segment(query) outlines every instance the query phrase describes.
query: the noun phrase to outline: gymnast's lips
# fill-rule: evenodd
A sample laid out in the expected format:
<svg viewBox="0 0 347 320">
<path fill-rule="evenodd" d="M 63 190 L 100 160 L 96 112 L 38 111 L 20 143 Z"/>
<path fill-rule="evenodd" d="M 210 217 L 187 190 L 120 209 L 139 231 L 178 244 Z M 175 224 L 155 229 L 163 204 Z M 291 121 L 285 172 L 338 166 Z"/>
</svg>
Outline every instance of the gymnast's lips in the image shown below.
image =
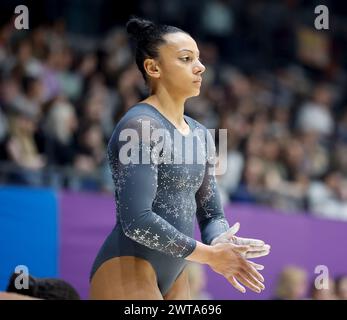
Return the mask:
<svg viewBox="0 0 347 320">
<path fill-rule="evenodd" d="M 201 84 L 202 80 L 202 78 L 200 78 L 194 81 L 193 82 L 193 83 L 197 83 Z"/>
</svg>

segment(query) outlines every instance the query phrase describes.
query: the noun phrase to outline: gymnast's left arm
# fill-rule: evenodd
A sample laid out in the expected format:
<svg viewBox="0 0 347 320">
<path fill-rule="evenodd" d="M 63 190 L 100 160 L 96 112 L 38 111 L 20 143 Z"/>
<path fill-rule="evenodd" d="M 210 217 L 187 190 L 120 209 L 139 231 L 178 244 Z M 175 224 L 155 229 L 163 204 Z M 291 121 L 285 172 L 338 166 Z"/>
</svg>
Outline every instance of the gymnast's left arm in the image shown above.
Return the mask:
<svg viewBox="0 0 347 320">
<path fill-rule="evenodd" d="M 201 234 L 201 239 L 204 244 L 211 244 L 212 240 L 229 229 L 229 225 L 224 213 L 216 180 L 215 171 L 215 146 L 211 135 L 206 128 L 206 135 L 207 144 L 211 144 L 210 152 L 207 151 L 207 155 L 204 178 L 200 187 L 195 196 L 197 207 L 196 214 Z"/>
<path fill-rule="evenodd" d="M 225 216 L 221 201 L 215 174 L 215 147 L 212 137 L 206 129 L 207 135 L 207 140 L 211 147 L 210 152 L 207 152 L 207 157 L 205 171 L 205 175 L 201 186 L 196 194 L 197 211 L 196 213 L 201 233 L 201 239 L 204 244 L 213 245 L 220 243 L 232 243 L 235 245 L 248 245 L 249 249 L 244 255 L 247 259 L 252 258 L 256 258 L 268 255 L 270 251 L 270 245 L 266 244 L 262 240 L 236 237 L 235 235 L 238 231 L 240 227 L 239 223 L 234 224 L 231 229 Z"/>
</svg>

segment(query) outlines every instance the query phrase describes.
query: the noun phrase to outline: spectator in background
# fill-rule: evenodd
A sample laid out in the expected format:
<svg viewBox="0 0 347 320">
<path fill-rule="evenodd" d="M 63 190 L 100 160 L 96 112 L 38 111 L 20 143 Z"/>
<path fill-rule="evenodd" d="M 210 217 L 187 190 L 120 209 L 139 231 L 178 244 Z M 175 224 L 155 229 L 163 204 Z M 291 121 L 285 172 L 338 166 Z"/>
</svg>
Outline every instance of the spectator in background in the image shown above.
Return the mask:
<svg viewBox="0 0 347 320">
<path fill-rule="evenodd" d="M 0 145 L 1 145 L 6 135 L 8 128 L 7 118 L 4 112 L 3 112 L 0 107 Z"/>
<path fill-rule="evenodd" d="M 315 181 L 310 184 L 308 195 L 309 207 L 316 215 L 324 217 L 328 217 L 340 220 L 347 220 L 347 194 L 346 190 L 347 182 L 340 172 L 335 170 L 331 170 L 326 173 L 321 181 Z"/>
<path fill-rule="evenodd" d="M 333 90 L 330 85 L 324 84 L 320 84 L 322 85 L 317 85 L 312 94 L 312 99 L 304 104 L 301 108 L 297 120 L 299 128 L 305 132 L 309 131 L 313 131 L 323 136 L 330 136 L 333 134 L 334 126 L 334 121 L 331 110 L 332 105 L 333 101 Z"/>
<path fill-rule="evenodd" d="M 216 176 L 219 187 L 221 194 L 222 203 L 225 204 L 229 202 L 229 195 L 233 194 L 240 182 L 244 166 L 244 156 L 237 148 L 240 139 L 236 136 L 236 132 L 241 134 L 243 123 L 240 124 L 240 130 L 234 127 L 239 127 L 234 123 L 238 120 L 233 121 L 231 114 L 221 119 L 221 123 L 220 127 L 227 130 L 227 149 L 228 147 L 227 157 L 226 172 L 222 175 Z"/>
<path fill-rule="evenodd" d="M 72 66 L 74 62 L 75 56 L 71 48 L 65 45 L 61 50 L 57 67 L 57 77 L 59 85 L 62 94 L 72 101 L 76 101 L 81 94 L 82 88 L 82 83 L 83 85 L 82 79 L 76 70 L 72 70 Z"/>
<path fill-rule="evenodd" d="M 58 98 L 53 100 L 49 107 L 45 117 L 43 120 L 41 135 L 40 137 L 42 146 L 47 156 L 48 163 L 51 165 L 55 165 L 68 166 L 72 165 L 75 157 L 76 149 L 76 134 L 78 127 L 78 120 L 73 106 L 68 101 L 63 98 Z"/>
<path fill-rule="evenodd" d="M 245 166 L 243 176 L 240 184 L 237 189 L 233 192 L 231 196 L 231 200 L 242 202 L 248 202 L 252 203 L 261 202 L 265 199 L 266 195 L 263 190 L 264 190 L 264 173 L 265 171 L 263 162 L 260 158 L 254 157 L 247 159 Z"/>
<path fill-rule="evenodd" d="M 78 136 L 78 144 L 74 161 L 74 167 L 76 171 L 76 176 L 72 179 L 74 179 L 75 188 L 81 188 L 85 190 L 100 190 L 103 188 L 103 184 L 98 176 L 101 174 L 105 178 L 105 172 L 108 168 L 108 165 L 106 161 L 106 153 L 101 126 L 97 123 L 86 123 L 81 129 Z M 103 182 L 107 183 L 108 181 Z"/>
<path fill-rule="evenodd" d="M 335 282 L 333 278 L 329 278 L 329 281 L 328 288 L 317 288 L 314 281 L 311 286 L 311 298 L 314 300 L 334 300 L 338 299 L 338 298 L 335 293 Z"/>
<path fill-rule="evenodd" d="M 54 98 L 59 95 L 62 91 L 61 86 L 59 79 L 59 71 L 61 60 L 63 57 L 63 48 L 57 47 L 48 46 L 45 56 L 43 68 L 41 76 L 42 81 L 44 85 L 44 101 L 46 102 Z"/>
<path fill-rule="evenodd" d="M 294 137 L 286 139 L 282 147 L 282 154 L 285 171 L 285 178 L 279 187 L 278 191 L 285 196 L 287 200 L 284 204 L 283 209 L 288 208 L 295 210 L 306 208 L 306 200 L 309 183 L 309 178 L 306 167 L 307 167 L 304 150 L 302 145 L 299 140 Z"/>
<path fill-rule="evenodd" d="M 39 186 L 42 182 L 42 174 L 41 169 L 46 165 L 46 161 L 43 155 L 39 153 L 37 144 L 34 138 L 34 133 L 37 128 L 37 124 L 31 114 L 16 111 L 11 114 L 9 121 L 9 134 L 4 144 L 6 149 L 8 159 L 18 166 L 18 171 L 14 172 L 12 178 L 14 183 L 19 183 Z"/>
<path fill-rule="evenodd" d="M 210 41 L 217 43 L 220 49 L 221 53 L 227 57 L 231 52 L 229 43 L 233 41 L 230 38 L 232 34 L 234 25 L 234 18 L 233 14 L 232 7 L 228 5 L 228 0 L 210 0 L 205 3 L 202 10 L 201 19 L 202 31 Z"/>
<path fill-rule="evenodd" d="M 79 146 L 77 152 L 75 165 L 77 169 L 81 171 L 86 170 L 86 171 L 90 170 L 91 171 L 95 170 L 104 163 L 106 154 L 105 153 L 105 147 L 103 139 L 102 130 L 99 124 L 95 123 L 91 123 L 86 125 L 82 129 L 79 135 Z M 82 162 L 85 163 L 89 163 L 89 165 L 85 167 L 83 165 L 79 166 Z M 87 161 L 80 161 L 79 158 L 89 159 Z"/>
<path fill-rule="evenodd" d="M 274 299 L 285 300 L 299 300 L 304 298 L 307 292 L 307 272 L 303 269 L 299 267 L 295 266 L 288 266 L 283 269 L 278 278 L 277 282 L 275 295 Z"/>
<path fill-rule="evenodd" d="M 27 76 L 36 78 L 40 76 L 43 67 L 42 62 L 33 55 L 33 46 L 30 38 L 28 39 L 24 39 L 19 43 L 18 50 L 16 54 L 16 61 L 17 65 L 20 65 Z"/>
<path fill-rule="evenodd" d="M 30 39 L 32 47 L 32 53 L 35 58 L 39 60 L 42 64 L 42 68 L 44 67 L 43 65 L 44 61 L 47 56 L 47 53 L 49 45 L 49 28 L 46 27 L 48 26 L 40 25 L 36 26 L 38 27 L 33 28 L 32 32 L 30 34 Z"/>
<path fill-rule="evenodd" d="M 41 115 L 41 108 L 44 98 L 44 87 L 40 77 L 24 76 L 22 80 L 23 94 L 24 92 L 23 99 L 24 100 L 22 104 L 26 111 L 32 113 L 35 118 L 39 119 Z"/>
<path fill-rule="evenodd" d="M 128 42 L 127 36 L 124 29 L 118 28 L 113 30 L 107 35 L 103 44 L 103 50 L 106 52 L 107 56 L 105 60 L 106 69 L 105 71 L 107 76 L 111 77 L 115 77 L 115 75 L 119 75 L 124 68 L 131 64 L 132 58 L 132 54 Z"/>
<path fill-rule="evenodd" d="M 307 168 L 306 166 L 307 174 L 312 178 L 318 178 L 325 174 L 330 164 L 329 154 L 326 146 L 323 145 L 320 141 L 320 137 L 318 133 L 314 131 L 303 132 L 299 133 L 299 138 L 305 152 L 305 157 Z"/>
<path fill-rule="evenodd" d="M 338 277 L 337 277 L 335 281 L 336 292 L 337 298 L 343 300 L 347 300 L 347 275 L 342 275 Z"/>
<path fill-rule="evenodd" d="M 10 277 L 6 292 L 21 295 L 23 299 L 27 299 L 30 297 L 47 300 L 80 300 L 80 297 L 77 291 L 70 284 L 65 281 L 61 279 L 51 278 L 41 278 L 33 277 L 29 275 L 29 285 L 28 289 L 17 289 L 15 283 L 18 273 L 13 273 Z M 20 299 L 20 296 L 12 296 L 12 299 Z M 4 299 L 11 299 L 11 296 L 6 295 Z"/>
</svg>

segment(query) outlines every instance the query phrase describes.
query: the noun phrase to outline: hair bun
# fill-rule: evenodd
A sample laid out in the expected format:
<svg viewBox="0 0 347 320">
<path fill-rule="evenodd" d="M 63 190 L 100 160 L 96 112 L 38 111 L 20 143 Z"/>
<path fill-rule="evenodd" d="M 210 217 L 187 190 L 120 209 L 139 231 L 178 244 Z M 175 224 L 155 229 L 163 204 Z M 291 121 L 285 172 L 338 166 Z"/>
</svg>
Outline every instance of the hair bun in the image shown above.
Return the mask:
<svg viewBox="0 0 347 320">
<path fill-rule="evenodd" d="M 134 39 L 139 39 L 144 32 L 152 31 L 155 27 L 155 25 L 153 22 L 143 19 L 137 17 L 133 17 L 131 18 L 130 18 L 126 25 L 126 29 L 129 35 L 130 34 Z"/>
</svg>

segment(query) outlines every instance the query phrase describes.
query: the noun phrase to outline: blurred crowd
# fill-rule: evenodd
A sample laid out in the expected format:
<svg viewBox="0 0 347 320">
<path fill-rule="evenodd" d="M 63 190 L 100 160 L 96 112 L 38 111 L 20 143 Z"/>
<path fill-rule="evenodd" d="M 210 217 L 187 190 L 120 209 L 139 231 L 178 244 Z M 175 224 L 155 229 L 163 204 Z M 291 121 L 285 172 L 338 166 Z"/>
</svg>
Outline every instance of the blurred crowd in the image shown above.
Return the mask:
<svg viewBox="0 0 347 320">
<path fill-rule="evenodd" d="M 347 300 L 347 275 L 341 275 L 334 278 L 328 275 L 328 279 L 323 279 L 322 275 L 316 275 L 316 278 L 310 282 L 307 271 L 299 266 L 289 265 L 284 267 L 278 276 L 276 288 L 273 299 L 280 300 L 300 300 L 304 299 L 321 300 Z"/>
<path fill-rule="evenodd" d="M 272 295 L 269 299 L 274 300 L 347 300 L 347 274 L 342 274 L 335 277 L 326 273 L 326 279 L 323 274 L 324 273 L 316 274 L 314 278 L 309 277 L 309 273 L 303 267 L 296 265 L 285 265 L 277 276 Z M 192 299 L 197 300 L 208 300 L 212 299 L 207 290 L 207 275 L 203 266 L 194 263 L 190 263 L 187 268 L 188 272 Z"/>
<path fill-rule="evenodd" d="M 342 274 L 334 277 L 326 273 L 326 279 L 321 272 L 321 274 L 315 274 L 315 278 L 310 278 L 306 269 L 296 265 L 285 265 L 277 276 L 272 296 L 269 298 L 272 300 L 347 300 L 347 274 Z M 207 290 L 207 275 L 203 266 L 194 263 L 190 263 L 187 268 L 188 272 L 192 299 L 197 300 L 208 300 L 212 299 Z"/>
<path fill-rule="evenodd" d="M 6 290 L 5 292 L 0 291 L 0 300 L 48 300 L 80 300 L 81 298 L 78 292 L 71 284 L 64 280 L 59 278 L 52 278 L 34 277 L 30 275 L 12 273 L 9 278 Z"/>
<path fill-rule="evenodd" d="M 226 174 L 218 177 L 223 202 L 233 201 L 263 204 L 292 212 L 305 211 L 333 219 L 347 220 L 347 120 L 346 71 L 343 60 L 333 60 L 331 53 L 307 60 L 306 47 L 292 46 L 288 32 L 296 29 L 291 24 L 291 16 L 278 9 L 277 19 L 265 21 L 261 11 L 262 7 L 249 6 L 240 20 L 227 1 L 205 1 L 200 10 L 201 22 L 193 35 L 198 41 L 202 60 L 206 67 L 200 96 L 187 100 L 185 112 L 209 128 L 226 128 L 228 132 L 228 168 Z M 107 143 L 117 122 L 128 109 L 147 95 L 147 89 L 133 59 L 131 47 L 123 25 L 112 29 L 95 40 L 69 33 L 63 18 L 39 25 L 27 31 L 13 29 L 13 19 L 2 25 L 0 31 L 0 183 L 29 185 L 112 192 L 113 186 L 106 158 Z M 240 25 L 252 36 L 243 39 L 238 32 Z M 168 23 L 172 20 L 175 4 L 165 17 Z M 263 32 L 257 41 L 258 23 L 263 23 Z M 282 16 L 283 20 L 280 30 L 276 23 Z M 150 6 L 142 11 L 150 16 Z M 279 62 L 271 65 L 271 59 Z M 269 41 L 274 47 L 269 48 Z"/>
</svg>

